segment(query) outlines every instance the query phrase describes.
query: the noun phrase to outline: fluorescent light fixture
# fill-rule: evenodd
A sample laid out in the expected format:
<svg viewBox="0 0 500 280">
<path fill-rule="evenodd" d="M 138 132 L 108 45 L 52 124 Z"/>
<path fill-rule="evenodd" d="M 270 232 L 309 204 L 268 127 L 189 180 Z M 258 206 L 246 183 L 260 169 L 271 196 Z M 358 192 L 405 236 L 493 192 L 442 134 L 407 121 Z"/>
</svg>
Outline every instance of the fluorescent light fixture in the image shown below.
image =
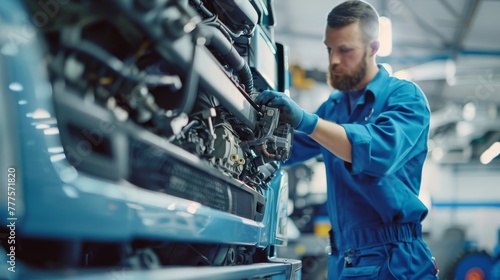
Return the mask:
<svg viewBox="0 0 500 280">
<path fill-rule="evenodd" d="M 27 113 L 26 117 L 32 117 L 34 119 L 43 119 L 50 118 L 51 116 L 49 112 L 43 109 L 38 109 L 31 113 Z"/>
<path fill-rule="evenodd" d="M 452 85 L 456 80 L 455 73 L 456 75 L 456 63 L 452 59 L 444 60 L 438 59 L 417 65 L 398 71 L 393 75 L 397 77 L 408 80 L 418 81 L 425 80 L 441 80 L 446 79 L 448 85 Z M 406 71 L 407 73 L 402 72 Z"/>
<path fill-rule="evenodd" d="M 438 162 L 442 160 L 444 156 L 444 152 L 440 147 L 436 147 L 431 153 L 431 155 L 432 159 Z"/>
<path fill-rule="evenodd" d="M 460 137 L 465 137 L 471 135 L 474 131 L 474 127 L 472 123 L 471 122 L 463 121 L 459 121 L 456 125 L 457 136 Z"/>
<path fill-rule="evenodd" d="M 50 128 L 50 125 L 46 124 L 38 124 L 34 127 L 37 129 L 45 129 L 43 130 Z"/>
<path fill-rule="evenodd" d="M 380 47 L 377 53 L 379 56 L 384 57 L 389 56 L 392 52 L 392 23 L 389 17 L 382 16 L 380 17 L 379 18 L 379 35 Z"/>
<path fill-rule="evenodd" d="M 462 110 L 462 115 L 465 121 L 472 121 L 476 116 L 476 107 L 474 103 L 473 102 L 469 102 L 465 104 Z"/>
<path fill-rule="evenodd" d="M 46 129 L 42 132 L 46 135 L 54 135 L 59 134 L 59 132 L 58 128 L 50 128 Z"/>
<path fill-rule="evenodd" d="M 455 85 L 456 81 L 456 64 L 454 60 L 450 59 L 448 59 L 445 64 L 445 75 L 447 84 L 451 86 Z"/>
<path fill-rule="evenodd" d="M 23 91 L 24 88 L 22 84 L 15 82 L 13 82 L 9 84 L 9 89 L 12 91 L 18 92 Z"/>
<path fill-rule="evenodd" d="M 496 142 L 494 143 L 493 143 L 491 147 L 490 147 L 481 154 L 480 158 L 480 162 L 485 165 L 489 163 L 496 157 L 499 155 L 500 155 L 500 142 Z"/>
</svg>

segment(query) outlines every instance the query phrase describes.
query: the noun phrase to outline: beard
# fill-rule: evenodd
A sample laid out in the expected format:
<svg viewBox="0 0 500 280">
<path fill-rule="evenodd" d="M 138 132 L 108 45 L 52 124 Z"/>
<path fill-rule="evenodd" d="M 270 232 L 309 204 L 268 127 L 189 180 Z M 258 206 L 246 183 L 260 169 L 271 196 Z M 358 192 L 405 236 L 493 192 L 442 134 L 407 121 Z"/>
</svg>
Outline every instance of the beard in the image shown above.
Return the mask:
<svg viewBox="0 0 500 280">
<path fill-rule="evenodd" d="M 365 76 L 367 71 L 367 52 L 365 51 L 362 59 L 354 69 L 354 73 L 350 74 L 346 73 L 342 75 L 333 75 L 334 70 L 331 66 L 327 75 L 327 81 L 330 86 L 335 89 L 342 91 L 352 91 L 356 89 L 359 84 Z"/>
</svg>

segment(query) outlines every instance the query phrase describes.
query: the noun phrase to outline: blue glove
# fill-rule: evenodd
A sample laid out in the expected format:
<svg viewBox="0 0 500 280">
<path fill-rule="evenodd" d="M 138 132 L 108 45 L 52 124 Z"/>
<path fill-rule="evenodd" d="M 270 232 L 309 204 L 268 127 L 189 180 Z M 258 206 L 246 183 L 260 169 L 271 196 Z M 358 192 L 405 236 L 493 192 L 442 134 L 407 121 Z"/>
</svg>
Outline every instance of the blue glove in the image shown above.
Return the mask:
<svg viewBox="0 0 500 280">
<path fill-rule="evenodd" d="M 311 134 L 315 129 L 318 122 L 319 117 L 317 115 L 308 113 L 300 107 L 288 96 L 283 93 L 275 91 L 266 90 L 259 94 L 255 100 L 256 104 L 280 109 L 280 119 L 284 122 L 290 123 L 292 127 L 307 134 Z"/>
</svg>

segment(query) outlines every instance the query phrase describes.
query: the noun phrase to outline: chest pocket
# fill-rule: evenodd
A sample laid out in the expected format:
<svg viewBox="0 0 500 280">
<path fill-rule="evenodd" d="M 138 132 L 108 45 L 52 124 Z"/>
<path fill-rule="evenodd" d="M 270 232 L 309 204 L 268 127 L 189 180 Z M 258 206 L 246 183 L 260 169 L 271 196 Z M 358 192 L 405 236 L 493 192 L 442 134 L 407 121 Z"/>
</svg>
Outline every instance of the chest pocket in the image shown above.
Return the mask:
<svg viewBox="0 0 500 280">
<path fill-rule="evenodd" d="M 372 103 L 373 104 L 359 105 L 358 105 L 353 113 L 349 117 L 345 123 L 365 124 L 371 123 L 375 122 L 377 115 L 380 110 L 377 110 L 377 108 L 374 108 L 374 104 Z"/>
<path fill-rule="evenodd" d="M 366 99 L 364 104 L 358 105 L 352 115 L 350 116 L 349 121 L 351 123 L 366 124 L 370 123 L 374 123 L 378 117 L 380 113 L 384 111 L 387 105 L 387 99 L 392 94 L 388 92 L 383 94 L 379 94 L 376 100 L 372 92 L 368 92 L 364 94 Z"/>
</svg>

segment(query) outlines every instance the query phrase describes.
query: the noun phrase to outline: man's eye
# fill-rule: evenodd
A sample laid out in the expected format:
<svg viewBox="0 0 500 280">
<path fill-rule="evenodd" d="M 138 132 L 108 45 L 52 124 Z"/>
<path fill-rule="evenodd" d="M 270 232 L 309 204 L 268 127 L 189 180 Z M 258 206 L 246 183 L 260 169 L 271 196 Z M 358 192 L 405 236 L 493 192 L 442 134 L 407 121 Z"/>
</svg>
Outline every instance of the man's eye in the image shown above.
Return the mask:
<svg viewBox="0 0 500 280">
<path fill-rule="evenodd" d="M 353 50 L 349 48 L 341 48 L 340 51 L 342 53 L 347 53 Z"/>
<path fill-rule="evenodd" d="M 327 48 L 328 55 L 330 55 L 332 50 L 332 48 L 328 47 Z"/>
</svg>

